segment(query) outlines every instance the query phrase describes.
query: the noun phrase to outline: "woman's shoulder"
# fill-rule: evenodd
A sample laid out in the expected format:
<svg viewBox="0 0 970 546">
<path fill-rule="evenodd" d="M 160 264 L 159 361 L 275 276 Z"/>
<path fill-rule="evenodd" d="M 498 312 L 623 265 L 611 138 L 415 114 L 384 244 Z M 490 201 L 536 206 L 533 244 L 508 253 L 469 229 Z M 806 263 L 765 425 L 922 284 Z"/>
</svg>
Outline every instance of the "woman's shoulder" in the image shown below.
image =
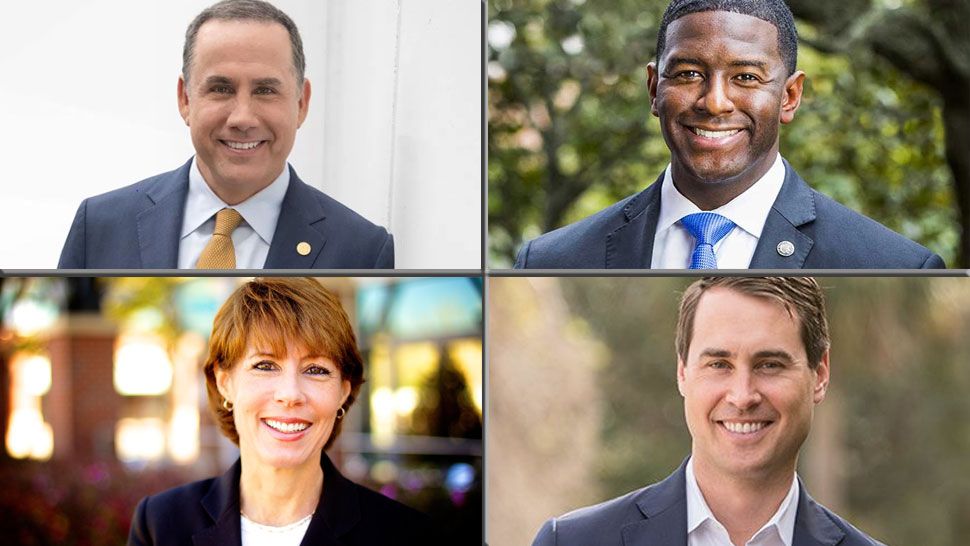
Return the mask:
<svg viewBox="0 0 970 546">
<path fill-rule="evenodd" d="M 351 482 L 355 490 L 360 511 L 361 525 L 355 527 L 357 532 L 363 532 L 367 536 L 363 543 L 433 544 L 437 541 L 428 541 L 432 535 L 430 518 L 423 513 L 366 487 Z"/>
<path fill-rule="evenodd" d="M 157 515 L 161 511 L 167 512 L 172 511 L 183 512 L 187 509 L 201 509 L 200 500 L 209 493 L 216 478 L 209 478 L 178 486 L 156 494 L 145 497 L 141 502 L 147 509 L 151 509 L 152 515 Z"/>
<path fill-rule="evenodd" d="M 131 524 L 128 542 L 129 546 L 176 544 L 191 543 L 192 534 L 211 524 L 201 501 L 211 490 L 216 477 L 186 484 L 143 498 L 136 507 Z"/>
<path fill-rule="evenodd" d="M 422 520 L 428 517 L 423 513 L 373 490 L 358 484 L 351 482 L 356 490 L 360 507 L 364 516 L 378 516 L 382 518 L 392 518 L 404 520 L 408 520 L 415 519 Z"/>
</svg>

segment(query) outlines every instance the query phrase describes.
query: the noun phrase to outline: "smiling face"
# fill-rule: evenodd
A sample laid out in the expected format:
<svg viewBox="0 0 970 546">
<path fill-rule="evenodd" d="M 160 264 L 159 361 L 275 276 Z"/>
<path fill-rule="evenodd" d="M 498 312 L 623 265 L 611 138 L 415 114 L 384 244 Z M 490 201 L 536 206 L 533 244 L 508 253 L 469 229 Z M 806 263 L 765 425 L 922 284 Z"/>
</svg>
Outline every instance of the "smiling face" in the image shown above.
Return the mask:
<svg viewBox="0 0 970 546">
<path fill-rule="evenodd" d="M 771 23 L 751 16 L 725 11 L 709 11 L 690 14 L 676 20 L 667 27 L 666 46 L 661 59 L 648 65 L 648 82 L 652 113 L 660 118 L 662 134 L 670 151 L 674 182 L 682 193 L 704 209 L 719 206 L 740 194 L 765 174 L 775 160 L 778 150 L 779 124 L 791 122 L 800 103 L 804 73 L 797 71 L 789 77 L 779 50 L 777 29 Z"/>
<path fill-rule="evenodd" d="M 333 429 L 338 410 L 346 400 L 351 390 L 350 381 L 341 377 L 339 367 L 329 358 L 312 355 L 299 344 L 287 343 L 288 355 L 273 355 L 271 348 L 249 345 L 242 359 L 228 370 L 217 368 L 215 372 L 219 393 L 232 404 L 234 424 L 238 433 L 241 456 L 247 464 L 255 463 L 276 468 L 293 468 L 308 465 L 318 465 L 322 450 Z"/>
<path fill-rule="evenodd" d="M 687 360 L 678 359 L 678 385 L 685 402 L 685 416 L 692 438 L 692 458 L 699 473 L 741 479 L 760 479 L 793 473 L 798 452 L 810 429 L 814 406 L 824 400 L 829 378 L 829 361 L 827 350 L 815 370 L 810 369 L 801 335 L 798 319 L 791 316 L 782 304 L 771 299 L 746 295 L 728 288 L 716 287 L 704 293 L 698 303 Z"/>
<path fill-rule="evenodd" d="M 190 130 L 199 168 L 207 183 L 219 197 L 229 204 L 238 204 L 267 186 L 282 173 L 294 142 L 296 132 L 307 115 L 310 93 L 309 81 L 298 84 L 288 32 L 281 24 L 242 20 L 211 20 L 202 25 L 197 35 L 187 84 L 180 76 L 178 86 L 179 110 Z"/>
</svg>

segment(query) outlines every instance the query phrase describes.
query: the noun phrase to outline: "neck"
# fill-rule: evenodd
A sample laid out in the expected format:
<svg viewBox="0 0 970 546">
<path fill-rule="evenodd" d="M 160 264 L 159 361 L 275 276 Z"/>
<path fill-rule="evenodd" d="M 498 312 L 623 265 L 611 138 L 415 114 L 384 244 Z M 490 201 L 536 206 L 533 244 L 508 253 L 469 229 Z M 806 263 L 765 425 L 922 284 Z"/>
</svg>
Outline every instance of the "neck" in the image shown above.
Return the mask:
<svg viewBox="0 0 970 546">
<path fill-rule="evenodd" d="M 790 490 L 795 473 L 794 464 L 774 471 L 768 471 L 752 476 L 743 476 L 731 475 L 719 472 L 695 459 L 694 464 L 694 472 L 697 483 L 709 508 L 719 522 L 726 528 L 733 544 L 745 544 L 776 513 Z"/>
<path fill-rule="evenodd" d="M 296 468 L 277 468 L 260 465 L 247 465 L 243 462 L 240 483 L 240 508 L 247 518 L 264 525 L 281 526 L 298 521 L 311 514 L 316 510 L 322 491 L 324 479 L 322 468 L 317 464 Z"/>
<path fill-rule="evenodd" d="M 671 171 L 674 185 L 680 193 L 703 211 L 708 211 L 721 207 L 734 199 L 749 189 L 765 175 L 773 165 L 777 157 L 777 146 L 773 151 L 749 166 L 741 172 L 733 176 L 721 179 L 709 179 L 703 178 L 690 170 L 686 165 L 678 161 L 676 157 L 672 158 Z"/>
</svg>

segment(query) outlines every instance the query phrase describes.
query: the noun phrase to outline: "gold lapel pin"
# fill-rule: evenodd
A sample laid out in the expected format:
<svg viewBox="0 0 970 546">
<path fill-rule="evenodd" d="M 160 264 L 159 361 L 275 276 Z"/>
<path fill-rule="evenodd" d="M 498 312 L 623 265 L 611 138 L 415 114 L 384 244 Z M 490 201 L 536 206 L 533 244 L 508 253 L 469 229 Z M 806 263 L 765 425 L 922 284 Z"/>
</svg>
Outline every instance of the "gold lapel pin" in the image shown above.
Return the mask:
<svg viewBox="0 0 970 546">
<path fill-rule="evenodd" d="M 305 256 L 311 252 L 312 248 L 310 244 L 304 241 L 297 244 L 296 250 L 300 255 Z"/>
</svg>

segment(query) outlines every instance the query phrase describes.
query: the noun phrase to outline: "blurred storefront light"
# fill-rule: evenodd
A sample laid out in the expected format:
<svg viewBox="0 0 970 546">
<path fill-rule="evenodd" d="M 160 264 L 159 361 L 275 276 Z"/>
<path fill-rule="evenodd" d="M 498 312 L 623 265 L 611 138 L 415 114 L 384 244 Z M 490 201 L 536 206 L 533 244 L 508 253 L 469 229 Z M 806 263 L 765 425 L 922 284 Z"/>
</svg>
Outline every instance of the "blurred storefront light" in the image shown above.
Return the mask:
<svg viewBox="0 0 970 546">
<path fill-rule="evenodd" d="M 48 392 L 51 386 L 51 363 L 47 355 L 21 352 L 13 355 L 10 360 L 11 382 L 10 414 L 5 441 L 8 453 L 15 458 L 49 459 L 53 453 L 53 429 L 43 418 L 41 397 Z"/>
<path fill-rule="evenodd" d="M 40 301 L 32 299 L 24 299 L 14 303 L 7 319 L 13 330 L 24 337 L 35 335 L 52 326 L 59 316 L 59 309 L 57 304 L 51 301 Z"/>
<path fill-rule="evenodd" d="M 51 386 L 51 362 L 48 357 L 41 355 L 30 355 L 14 361 L 14 365 L 19 368 L 17 372 L 20 382 L 25 393 L 34 396 L 40 397 L 47 393 Z"/>
<path fill-rule="evenodd" d="M 182 406 L 175 409 L 169 424 L 168 441 L 168 451 L 171 458 L 175 461 L 181 463 L 188 463 L 193 461 L 199 456 L 199 413 L 197 408 L 192 406 Z"/>
<path fill-rule="evenodd" d="M 126 463 L 155 461 L 161 458 L 165 452 L 165 439 L 164 420 L 157 418 L 124 418 L 118 421 L 115 430 L 115 448 L 118 459 Z"/>
<path fill-rule="evenodd" d="M 13 410 L 10 417 L 6 440 L 7 451 L 14 458 L 29 458 L 41 460 L 46 460 L 50 458 L 53 452 L 53 431 L 51 425 L 44 422 L 42 414 L 39 409 L 35 408 L 20 407 Z"/>
<path fill-rule="evenodd" d="M 115 354 L 114 369 L 114 387 L 120 394 L 129 396 L 146 395 L 159 395 L 168 392 L 172 383 L 172 364 L 160 340 L 142 336 L 124 336 L 119 339 Z"/>
</svg>

